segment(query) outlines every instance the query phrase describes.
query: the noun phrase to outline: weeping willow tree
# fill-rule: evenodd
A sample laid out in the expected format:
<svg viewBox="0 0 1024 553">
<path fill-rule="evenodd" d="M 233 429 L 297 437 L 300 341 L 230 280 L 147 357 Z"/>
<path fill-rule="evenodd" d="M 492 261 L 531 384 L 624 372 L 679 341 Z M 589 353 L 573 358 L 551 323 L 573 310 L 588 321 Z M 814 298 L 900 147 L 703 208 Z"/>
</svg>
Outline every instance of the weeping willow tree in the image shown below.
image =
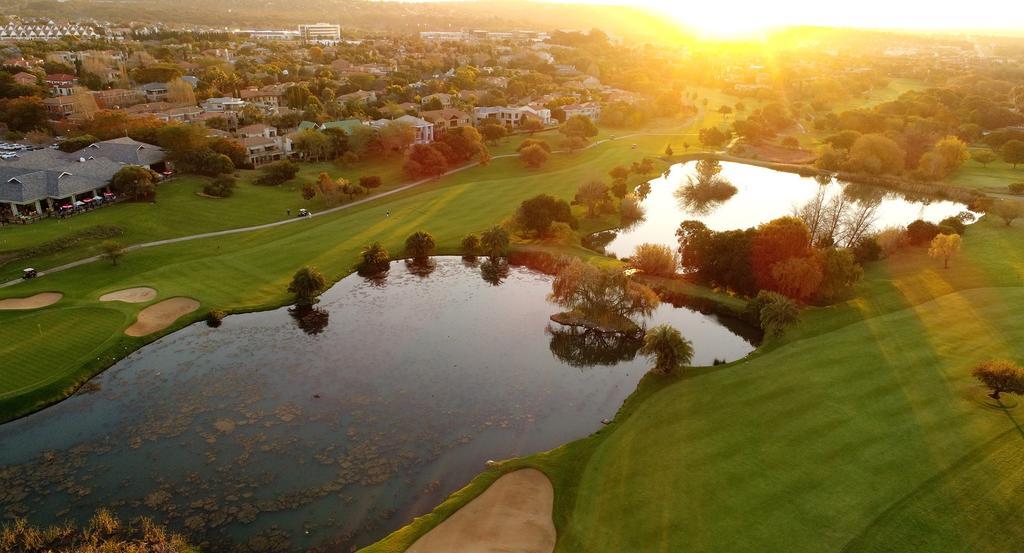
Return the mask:
<svg viewBox="0 0 1024 553">
<path fill-rule="evenodd" d="M 552 284 L 552 292 L 548 299 L 567 310 L 552 317 L 555 322 L 575 326 L 581 326 L 604 332 L 623 332 L 634 333 L 640 331 L 640 324 L 634 319 L 649 316 L 660 303 L 657 294 L 649 288 L 633 281 L 629 274 L 617 269 L 599 269 L 578 259 L 573 259 L 562 266 Z"/>
</svg>

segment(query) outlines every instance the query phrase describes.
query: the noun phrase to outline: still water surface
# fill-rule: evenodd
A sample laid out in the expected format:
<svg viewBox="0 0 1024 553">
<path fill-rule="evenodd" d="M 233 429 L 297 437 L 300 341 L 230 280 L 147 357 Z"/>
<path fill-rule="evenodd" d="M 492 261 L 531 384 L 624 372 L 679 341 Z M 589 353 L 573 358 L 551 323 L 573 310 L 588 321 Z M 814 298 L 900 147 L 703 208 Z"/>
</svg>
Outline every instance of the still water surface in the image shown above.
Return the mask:
<svg viewBox="0 0 1024 553">
<path fill-rule="evenodd" d="M 70 518 L 85 521 L 98 507 L 108 507 L 123 517 L 149 515 L 216 551 L 346 551 L 372 542 L 429 510 L 483 469 L 484 462 L 546 450 L 596 431 L 604 418 L 611 418 L 648 367 L 632 342 L 613 342 L 571 333 L 547 320 L 558 309 L 546 301 L 551 278 L 523 268 L 510 268 L 499 285 L 483 280 L 480 266 L 455 258 L 437 258 L 432 273 L 395 262 L 386 280 L 374 283 L 352 274 L 323 295 L 318 311 L 299 320 L 286 309 L 227 317 L 219 329 L 195 324 L 142 348 L 93 380 L 77 395 L 44 411 L 0 427 L 0 513 L 45 525 Z M 695 364 L 738 359 L 754 349 L 751 328 L 664 303 L 647 324 L 670 323 L 695 343 Z"/>
</svg>

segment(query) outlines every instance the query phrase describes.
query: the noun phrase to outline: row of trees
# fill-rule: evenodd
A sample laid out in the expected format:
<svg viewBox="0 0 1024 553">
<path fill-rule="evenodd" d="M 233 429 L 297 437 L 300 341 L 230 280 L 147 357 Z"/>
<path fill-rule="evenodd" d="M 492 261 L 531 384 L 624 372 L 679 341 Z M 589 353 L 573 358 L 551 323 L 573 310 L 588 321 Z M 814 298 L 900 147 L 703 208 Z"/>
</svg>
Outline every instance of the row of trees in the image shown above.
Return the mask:
<svg viewBox="0 0 1024 553">
<path fill-rule="evenodd" d="M 489 159 L 489 153 L 480 133 L 477 129 L 470 127 L 460 127 L 446 131 L 441 139 L 429 144 L 417 144 L 412 146 L 407 153 L 403 166 L 405 173 L 412 178 L 421 178 L 438 176 L 455 167 L 477 158 L 482 163 L 486 163 Z"/>
</svg>

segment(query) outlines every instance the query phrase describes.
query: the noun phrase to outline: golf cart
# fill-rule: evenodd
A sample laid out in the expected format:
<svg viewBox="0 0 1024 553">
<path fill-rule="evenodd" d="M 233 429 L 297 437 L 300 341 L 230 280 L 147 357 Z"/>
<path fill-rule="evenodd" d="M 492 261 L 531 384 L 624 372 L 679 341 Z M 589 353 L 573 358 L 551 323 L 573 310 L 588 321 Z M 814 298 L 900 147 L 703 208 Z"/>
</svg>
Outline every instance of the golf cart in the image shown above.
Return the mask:
<svg viewBox="0 0 1024 553">
<path fill-rule="evenodd" d="M 38 274 L 37 270 L 33 268 L 24 268 L 23 271 L 22 278 L 28 280 L 26 279 L 37 278 Z"/>
<path fill-rule="evenodd" d="M 297 218 L 298 217 L 307 217 L 311 215 L 309 211 L 304 208 L 302 208 L 298 210 Z"/>
</svg>

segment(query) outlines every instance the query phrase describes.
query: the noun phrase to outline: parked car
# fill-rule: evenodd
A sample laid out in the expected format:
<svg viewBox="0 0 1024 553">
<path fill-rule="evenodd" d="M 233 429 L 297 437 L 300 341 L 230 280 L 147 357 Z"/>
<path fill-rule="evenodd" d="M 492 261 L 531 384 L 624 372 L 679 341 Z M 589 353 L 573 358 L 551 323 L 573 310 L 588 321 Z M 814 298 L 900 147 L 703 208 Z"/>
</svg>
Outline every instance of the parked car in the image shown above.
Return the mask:
<svg viewBox="0 0 1024 553">
<path fill-rule="evenodd" d="M 38 274 L 37 270 L 33 268 L 24 268 L 22 278 L 26 279 L 37 278 Z"/>
</svg>

